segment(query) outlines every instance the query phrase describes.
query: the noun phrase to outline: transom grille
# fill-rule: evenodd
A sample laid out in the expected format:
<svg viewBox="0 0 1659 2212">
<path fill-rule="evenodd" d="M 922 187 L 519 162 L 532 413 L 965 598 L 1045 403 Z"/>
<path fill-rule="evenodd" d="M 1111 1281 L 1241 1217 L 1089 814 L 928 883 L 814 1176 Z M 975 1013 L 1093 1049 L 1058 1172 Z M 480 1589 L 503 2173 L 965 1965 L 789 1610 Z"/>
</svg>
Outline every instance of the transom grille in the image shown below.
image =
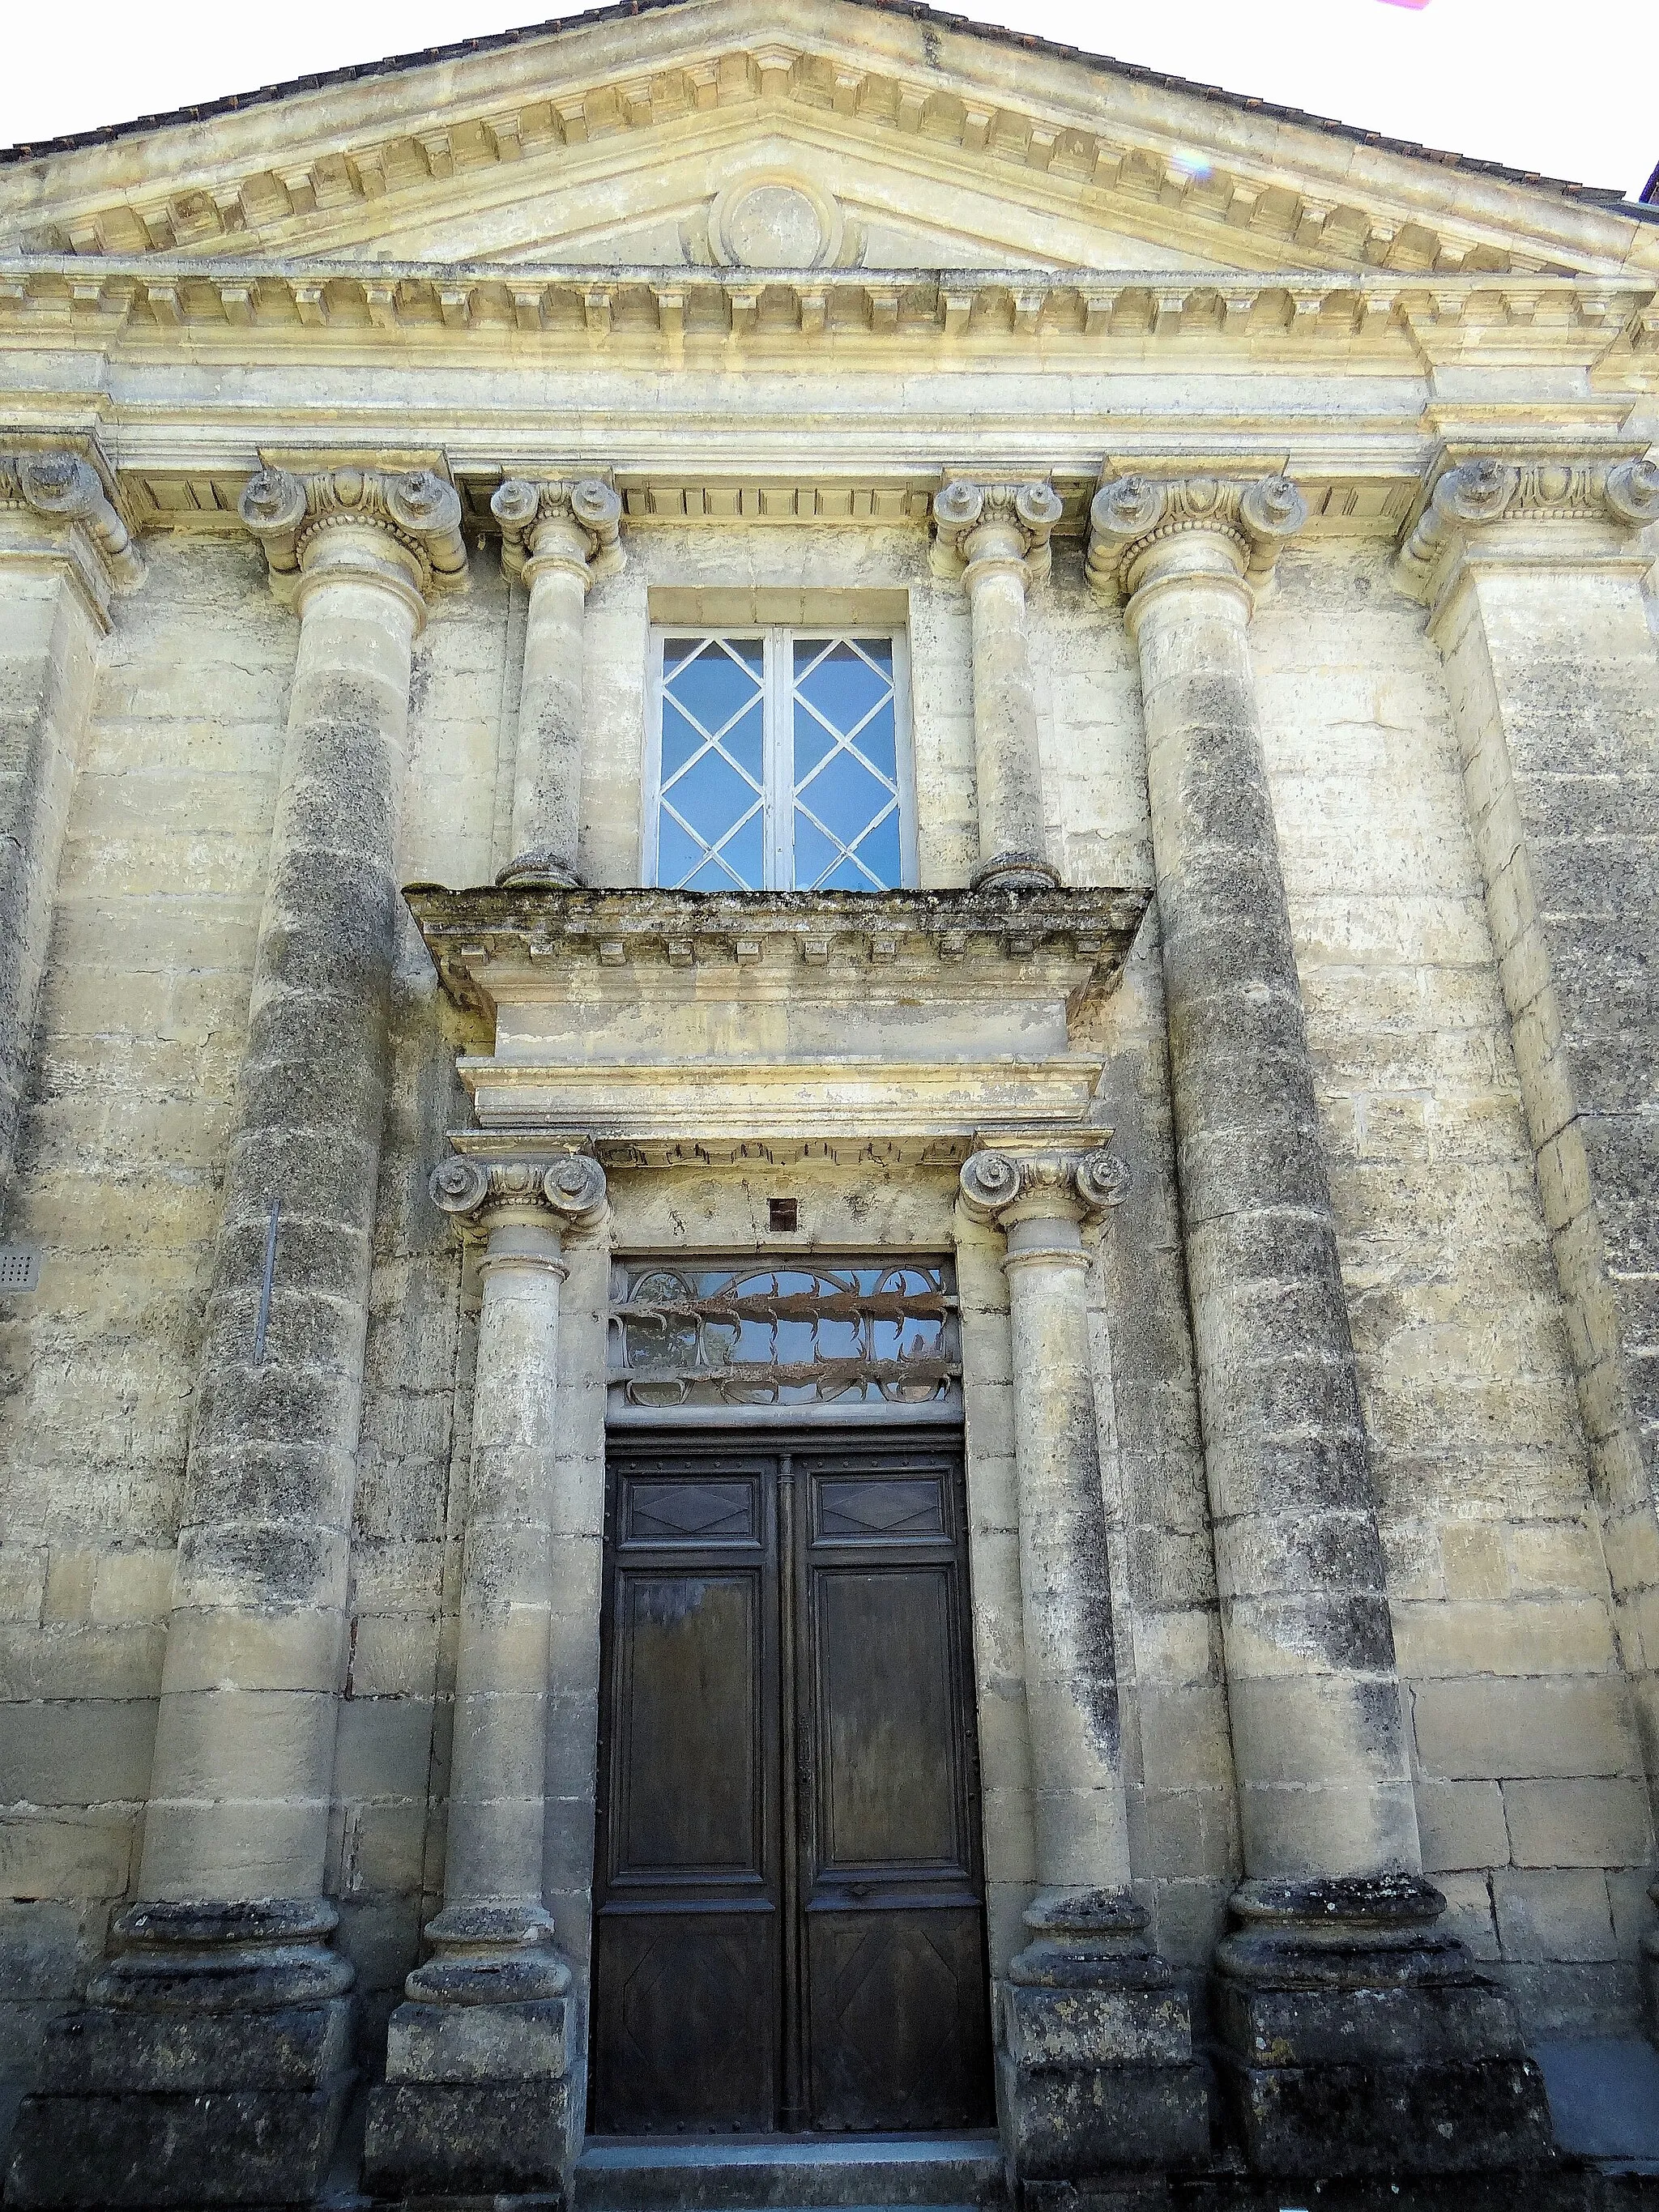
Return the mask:
<svg viewBox="0 0 1659 2212">
<path fill-rule="evenodd" d="M 612 1407 L 672 1411 L 698 1407 L 855 1406 L 942 1407 L 960 1402 L 959 1334 L 953 1275 L 948 1261 L 868 1257 L 790 1264 L 752 1258 L 710 1265 L 651 1260 L 618 1261 L 613 1273 L 609 1382 Z"/>
</svg>

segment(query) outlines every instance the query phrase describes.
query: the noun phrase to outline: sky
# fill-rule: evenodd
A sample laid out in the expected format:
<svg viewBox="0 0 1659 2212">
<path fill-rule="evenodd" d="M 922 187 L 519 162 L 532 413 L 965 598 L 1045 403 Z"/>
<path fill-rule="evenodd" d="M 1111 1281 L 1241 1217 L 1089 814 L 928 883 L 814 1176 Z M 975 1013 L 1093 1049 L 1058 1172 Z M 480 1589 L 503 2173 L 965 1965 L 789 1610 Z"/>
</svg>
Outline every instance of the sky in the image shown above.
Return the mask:
<svg viewBox="0 0 1659 2212">
<path fill-rule="evenodd" d="M 947 0 L 945 9 L 1400 137 L 1637 195 L 1659 161 L 1659 0 Z M 0 146 L 40 140 L 248 90 L 284 79 L 545 20 L 554 0 L 285 0 L 275 8 L 225 0 L 9 0 L 0 92 Z"/>
</svg>

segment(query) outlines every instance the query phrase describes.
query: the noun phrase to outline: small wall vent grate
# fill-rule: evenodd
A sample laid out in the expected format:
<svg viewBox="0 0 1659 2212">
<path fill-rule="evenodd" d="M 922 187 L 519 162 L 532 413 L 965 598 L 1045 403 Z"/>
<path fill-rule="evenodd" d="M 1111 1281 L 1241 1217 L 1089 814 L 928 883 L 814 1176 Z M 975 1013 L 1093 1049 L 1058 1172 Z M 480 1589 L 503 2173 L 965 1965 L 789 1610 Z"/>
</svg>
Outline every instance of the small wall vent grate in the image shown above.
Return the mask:
<svg viewBox="0 0 1659 2212">
<path fill-rule="evenodd" d="M 38 1287 L 40 1272 L 40 1252 L 33 1248 L 17 1245 L 0 1245 L 0 1293 L 32 1291 Z"/>
</svg>

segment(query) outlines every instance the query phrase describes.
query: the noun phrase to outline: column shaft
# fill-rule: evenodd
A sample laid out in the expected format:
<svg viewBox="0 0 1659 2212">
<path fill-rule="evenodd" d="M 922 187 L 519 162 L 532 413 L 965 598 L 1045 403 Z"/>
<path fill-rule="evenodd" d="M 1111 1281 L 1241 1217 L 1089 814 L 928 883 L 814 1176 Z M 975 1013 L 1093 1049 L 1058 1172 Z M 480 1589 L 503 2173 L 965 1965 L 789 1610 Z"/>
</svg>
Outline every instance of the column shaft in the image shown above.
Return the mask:
<svg viewBox="0 0 1659 2212">
<path fill-rule="evenodd" d="M 574 876 L 580 847 L 582 755 L 582 696 L 586 568 L 569 560 L 535 560 L 528 571 L 529 592 L 513 805 L 513 850 L 516 855 L 543 848 Z"/>
<path fill-rule="evenodd" d="M 365 573 L 336 533 L 334 564 L 318 570 L 306 591 L 222 1220 L 208 1304 L 198 1411 L 192 1433 L 142 1875 L 142 1893 L 153 1898 L 315 1896 L 323 1887 L 375 1200 L 386 1096 L 389 994 L 398 906 L 396 859 L 411 651 L 420 602 L 406 577 Z M 260 1327 L 268 1248 L 273 1252 L 263 1336 Z"/>
<path fill-rule="evenodd" d="M 450 1903 L 490 1896 L 540 1899 L 548 1627 L 550 1489 L 556 1425 L 559 1288 L 564 1274 L 558 1228 L 507 1220 L 492 1229 L 483 1265 L 471 1489 L 464 1550 L 445 1894 Z"/>
<path fill-rule="evenodd" d="M 1078 1149 L 1056 1152 L 1017 1134 L 987 1138 L 960 1173 L 963 1210 L 1004 1230 L 1010 1298 L 1024 1644 L 1039 1891 L 1024 1915 L 1030 1942 L 1010 1964 L 999 2011 L 1000 2103 L 1012 2171 L 1020 2184 L 1085 2181 L 1089 2176 L 1187 2162 L 1200 2155 L 1209 2137 L 1206 2089 L 1193 2059 L 1188 2002 L 1143 1935 L 1148 1916 L 1132 1897 L 1107 1531 L 1085 1294 L 1087 1261 L 1080 1226 L 1121 1194 L 1123 1164 L 1099 1147 L 1109 1130 L 1073 1130 Z"/>
<path fill-rule="evenodd" d="M 616 573 L 623 565 L 619 540 L 621 503 L 613 489 L 596 478 L 568 483 L 508 478 L 496 489 L 490 504 L 503 532 L 503 562 L 510 577 L 523 576 L 530 592 L 520 693 L 512 818 L 513 858 L 501 872 L 499 881 L 537 881 L 568 885 L 578 884 L 581 816 L 585 599 L 594 578 Z"/>
<path fill-rule="evenodd" d="M 1291 936 L 1261 744 L 1247 635 L 1252 602 L 1245 575 L 1263 536 L 1249 530 L 1250 494 L 1222 506 L 1220 487 L 1203 487 L 1187 530 L 1134 539 L 1164 493 L 1104 491 L 1096 503 L 1097 542 L 1128 536 L 1129 624 L 1139 652 L 1153 847 L 1164 945 L 1177 1157 L 1247 1872 L 1253 1876 L 1346 1876 L 1420 1869 L 1420 1851 L 1376 1510 Z"/>
<path fill-rule="evenodd" d="M 1105 1517 L 1085 1294 L 1086 1260 L 1077 1221 L 1062 1216 L 1010 1223 L 1007 1248 L 1026 1688 L 1033 1770 L 1038 1881 L 1042 1888 L 1127 1887 L 1130 1873 Z"/>
<path fill-rule="evenodd" d="M 1004 855 L 1041 861 L 1045 846 L 1036 702 L 1026 626 L 1026 584 L 1021 560 L 974 559 L 964 575 L 971 607 L 973 647 L 973 700 L 981 868 Z"/>
<path fill-rule="evenodd" d="M 543 1895 L 550 1621 L 569 1601 L 556 1586 L 555 1468 L 562 1424 L 557 1395 L 562 1226 L 593 1230 L 605 1220 L 605 1175 L 593 1159 L 572 1155 L 550 1167 L 451 1158 L 433 1175 L 436 1203 L 487 1237 L 476 1373 L 471 1480 L 464 1548 L 444 1906 L 425 1931 L 434 1955 L 411 1972 L 388 2032 L 386 2081 L 371 2096 L 365 2147 L 367 2170 L 386 2192 L 451 2197 L 562 2185 L 580 2134 L 580 2104 L 572 2093 L 574 1998 Z"/>
<path fill-rule="evenodd" d="M 980 856 L 974 884 L 1012 890 L 1048 886 L 1060 879 L 1047 858 L 1036 699 L 1026 623 L 1027 580 L 1048 574 L 1049 535 L 1061 512 L 1061 502 L 1048 483 L 988 487 L 956 480 L 944 487 L 933 501 L 938 535 L 933 557 L 939 574 L 961 576 L 970 599 L 973 642 L 973 697 Z"/>
<path fill-rule="evenodd" d="M 1199 478 L 1163 487 L 1125 478 L 1097 496 L 1089 568 L 1128 590 L 1127 623 L 1139 650 L 1152 837 L 1164 947 L 1177 1159 L 1247 1875 L 1231 1905 L 1243 1927 L 1218 1947 L 1214 1997 L 1223 2068 L 1255 2170 L 1291 2174 L 1521 2166 L 1546 2154 L 1550 2125 L 1540 2075 L 1523 2054 L 1513 2014 L 1455 1937 L 1434 1927 L 1446 1900 L 1425 1881 L 1381 1542 L 1294 952 L 1260 736 L 1247 636 L 1255 581 L 1306 508 L 1281 477 L 1245 489 Z"/>
</svg>

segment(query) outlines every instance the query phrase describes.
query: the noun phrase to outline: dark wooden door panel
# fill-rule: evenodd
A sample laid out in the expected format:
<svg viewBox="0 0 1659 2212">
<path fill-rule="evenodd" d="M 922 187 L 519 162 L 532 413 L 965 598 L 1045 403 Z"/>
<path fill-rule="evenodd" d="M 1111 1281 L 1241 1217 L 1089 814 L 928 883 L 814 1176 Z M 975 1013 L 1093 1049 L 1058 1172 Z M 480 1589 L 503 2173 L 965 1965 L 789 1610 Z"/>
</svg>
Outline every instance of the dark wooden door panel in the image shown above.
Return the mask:
<svg viewBox="0 0 1659 2212">
<path fill-rule="evenodd" d="M 592 2125 L 601 2133 L 796 2128 L 904 2130 L 983 2124 L 991 2113 L 988 2013 L 960 1456 L 934 1443 L 848 1438 L 751 1453 L 692 1439 L 617 1453 L 611 1476 L 602 1649 L 601 1784 L 596 1877 Z"/>
<path fill-rule="evenodd" d="M 777 2098 L 775 1914 L 769 1907 L 757 1912 L 600 1914 L 595 1935 L 593 2049 L 595 2124 L 602 2133 L 640 2134 L 711 2130 L 765 2131 L 774 2127 Z"/>
<path fill-rule="evenodd" d="M 807 1954 L 811 1992 L 809 2101 L 814 2125 L 823 2129 L 878 2131 L 973 2127 L 988 2124 L 993 2104 L 982 1907 L 975 1899 L 960 1907 L 829 1911 L 809 1909 Z"/>
<path fill-rule="evenodd" d="M 758 1569 L 717 1575 L 629 1570 L 617 1574 L 614 1604 L 620 1665 L 617 1686 L 611 1883 L 627 1881 L 648 1871 L 687 1876 L 719 1872 L 763 1878 L 764 1818 L 759 1784 L 763 1747 L 760 1723 L 764 1589 Z"/>
<path fill-rule="evenodd" d="M 813 1578 L 817 1741 L 816 1875 L 907 1872 L 916 1861 L 967 1874 L 968 1845 L 951 1636 L 951 1574 L 947 1565 L 871 1570 L 866 1567 L 818 1569 Z"/>
</svg>

